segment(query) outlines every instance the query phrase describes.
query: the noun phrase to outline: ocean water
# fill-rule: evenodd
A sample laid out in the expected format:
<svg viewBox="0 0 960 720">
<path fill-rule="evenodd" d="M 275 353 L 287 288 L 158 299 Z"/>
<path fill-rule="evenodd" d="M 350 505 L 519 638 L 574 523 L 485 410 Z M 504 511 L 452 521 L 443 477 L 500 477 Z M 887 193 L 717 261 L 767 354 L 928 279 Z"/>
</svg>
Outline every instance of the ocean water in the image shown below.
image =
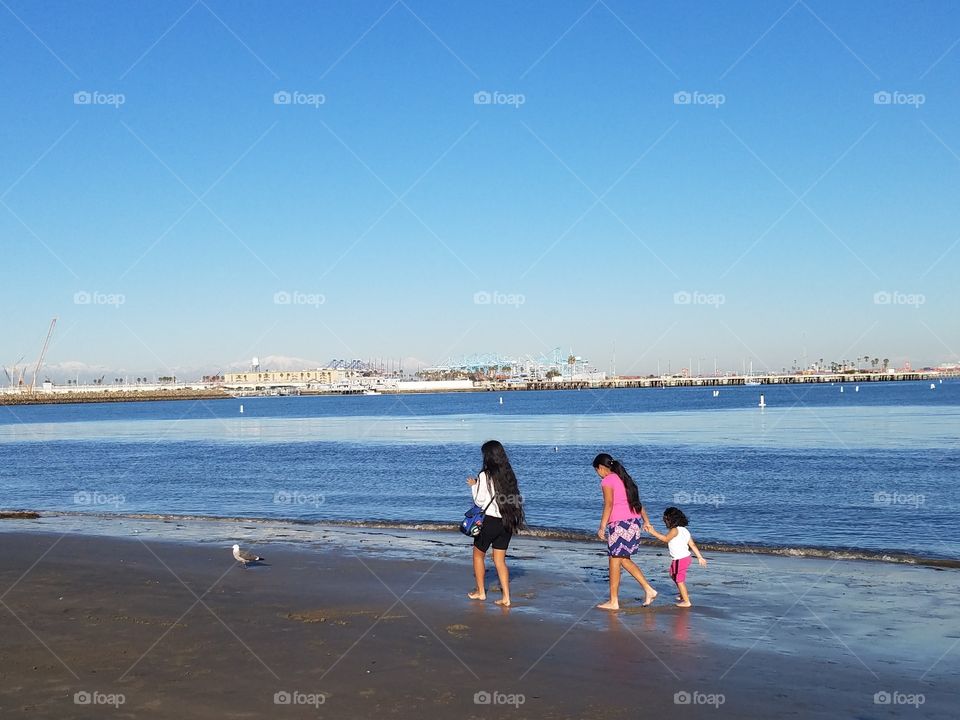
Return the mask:
<svg viewBox="0 0 960 720">
<path fill-rule="evenodd" d="M 913 558 L 960 559 L 960 381 L 948 380 L 931 389 L 929 383 L 882 383 L 827 385 L 721 388 L 717 398 L 711 388 L 638 389 L 382 396 L 251 398 L 222 400 L 0 407 L 0 507 L 116 516 L 133 514 L 186 515 L 414 525 L 454 523 L 470 503 L 465 478 L 479 469 L 481 442 L 494 437 L 506 445 L 526 501 L 529 524 L 550 536 L 595 532 L 602 508 L 599 481 L 589 463 L 602 450 L 622 460 L 640 486 L 642 499 L 656 525 L 665 506 L 678 505 L 689 515 L 692 535 L 703 544 L 788 553 L 800 548 L 879 556 L 897 554 Z M 762 390 L 768 407 L 756 407 Z"/>
</svg>

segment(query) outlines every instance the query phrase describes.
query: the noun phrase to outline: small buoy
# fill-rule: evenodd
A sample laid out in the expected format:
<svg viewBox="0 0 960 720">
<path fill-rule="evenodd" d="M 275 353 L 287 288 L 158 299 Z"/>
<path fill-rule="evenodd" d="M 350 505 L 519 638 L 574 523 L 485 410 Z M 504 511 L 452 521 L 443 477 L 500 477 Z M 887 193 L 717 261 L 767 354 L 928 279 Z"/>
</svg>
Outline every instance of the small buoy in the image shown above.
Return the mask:
<svg viewBox="0 0 960 720">
<path fill-rule="evenodd" d="M 844 388 L 841 384 L 840 391 L 842 393 L 844 392 Z"/>
<path fill-rule="evenodd" d="M 503 405 L 503 398 L 501 395 L 499 399 L 499 404 L 502 405 Z"/>
<path fill-rule="evenodd" d="M 718 390 L 714 390 L 713 393 L 713 397 L 718 397 L 720 393 L 720 391 Z"/>
<path fill-rule="evenodd" d="M 855 386 L 855 392 L 859 392 L 859 386 L 857 386 L 859 385 Z"/>
<path fill-rule="evenodd" d="M 761 392 L 760 396 L 759 407 L 761 408 L 765 408 L 766 406 L 764 395 Z"/>
<path fill-rule="evenodd" d="M 241 415 L 242 414 L 244 413 L 244 406 L 241 403 L 239 410 Z"/>
<path fill-rule="evenodd" d="M 934 390 L 935 388 L 936 390 L 936 385 L 933 383 L 930 384 L 930 389 Z"/>
</svg>

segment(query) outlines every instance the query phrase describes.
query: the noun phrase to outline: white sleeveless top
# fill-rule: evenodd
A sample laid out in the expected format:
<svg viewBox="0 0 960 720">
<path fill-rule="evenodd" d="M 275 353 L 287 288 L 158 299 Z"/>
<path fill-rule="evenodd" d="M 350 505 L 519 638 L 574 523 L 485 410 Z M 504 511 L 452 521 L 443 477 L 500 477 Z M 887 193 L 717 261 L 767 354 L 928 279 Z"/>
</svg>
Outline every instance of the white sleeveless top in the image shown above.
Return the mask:
<svg viewBox="0 0 960 720">
<path fill-rule="evenodd" d="M 688 545 L 691 535 L 686 527 L 680 526 L 676 528 L 678 534 L 668 542 L 668 547 L 671 558 L 676 560 L 685 558 L 691 555 Z"/>
</svg>

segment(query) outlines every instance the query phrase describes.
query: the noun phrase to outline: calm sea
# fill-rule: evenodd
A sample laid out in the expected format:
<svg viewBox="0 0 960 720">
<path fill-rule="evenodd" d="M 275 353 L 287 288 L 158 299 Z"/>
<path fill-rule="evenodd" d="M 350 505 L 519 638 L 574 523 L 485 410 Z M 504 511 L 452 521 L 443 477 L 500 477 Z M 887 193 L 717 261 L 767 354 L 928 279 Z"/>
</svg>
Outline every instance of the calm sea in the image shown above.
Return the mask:
<svg viewBox="0 0 960 720">
<path fill-rule="evenodd" d="M 960 559 L 960 380 L 940 383 L 891 383 L 723 388 L 715 398 L 711 388 L 271 398 L 135 403 L 0 407 L 0 507 L 105 514 L 193 515 L 415 525 L 456 522 L 470 502 L 465 477 L 479 470 L 481 442 L 494 437 L 506 445 L 526 499 L 529 523 L 551 534 L 594 532 L 601 512 L 601 494 L 590 460 L 601 450 L 620 458 L 640 485 L 642 499 L 658 525 L 663 508 L 677 504 L 689 514 L 691 532 L 700 542 L 787 552 L 800 548 Z M 761 389 L 768 407 L 757 407 Z"/>
</svg>

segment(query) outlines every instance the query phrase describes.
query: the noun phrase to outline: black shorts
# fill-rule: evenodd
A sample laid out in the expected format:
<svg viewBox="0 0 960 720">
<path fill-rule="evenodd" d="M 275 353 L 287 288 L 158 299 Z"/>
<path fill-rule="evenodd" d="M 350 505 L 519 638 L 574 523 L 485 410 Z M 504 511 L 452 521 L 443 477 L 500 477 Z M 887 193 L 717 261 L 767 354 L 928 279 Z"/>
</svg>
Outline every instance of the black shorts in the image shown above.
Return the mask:
<svg viewBox="0 0 960 720">
<path fill-rule="evenodd" d="M 486 553 L 490 546 L 492 545 L 494 549 L 506 551 L 513 533 L 506 530 L 501 518 L 487 515 L 482 524 L 480 534 L 474 538 L 474 546 L 482 552 Z"/>
</svg>

